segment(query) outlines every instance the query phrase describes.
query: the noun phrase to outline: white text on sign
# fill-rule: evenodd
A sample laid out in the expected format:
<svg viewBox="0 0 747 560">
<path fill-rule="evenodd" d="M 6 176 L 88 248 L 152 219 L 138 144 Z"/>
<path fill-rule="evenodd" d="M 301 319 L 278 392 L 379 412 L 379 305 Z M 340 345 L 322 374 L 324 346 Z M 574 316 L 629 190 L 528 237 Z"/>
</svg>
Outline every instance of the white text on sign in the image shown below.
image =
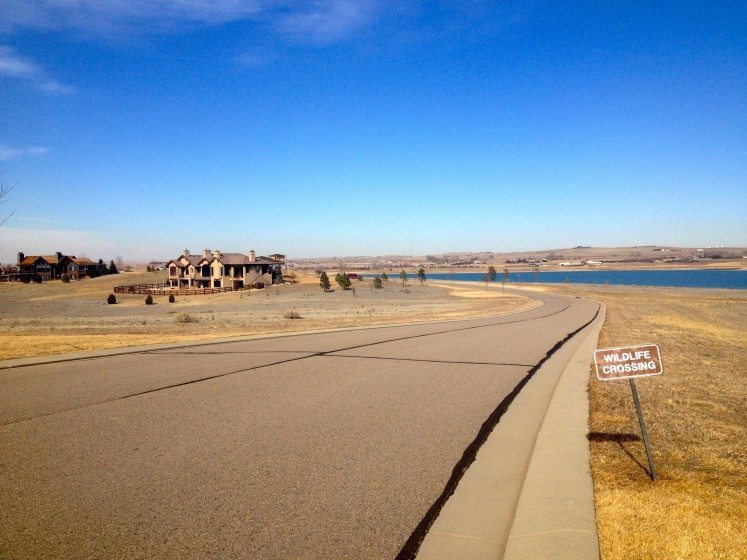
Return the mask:
<svg viewBox="0 0 747 560">
<path fill-rule="evenodd" d="M 663 373 L 663 366 L 658 346 L 653 344 L 639 346 L 619 348 L 600 349 L 595 352 L 595 364 L 597 376 L 600 380 L 622 379 L 626 378 L 651 375 L 657 375 Z"/>
</svg>

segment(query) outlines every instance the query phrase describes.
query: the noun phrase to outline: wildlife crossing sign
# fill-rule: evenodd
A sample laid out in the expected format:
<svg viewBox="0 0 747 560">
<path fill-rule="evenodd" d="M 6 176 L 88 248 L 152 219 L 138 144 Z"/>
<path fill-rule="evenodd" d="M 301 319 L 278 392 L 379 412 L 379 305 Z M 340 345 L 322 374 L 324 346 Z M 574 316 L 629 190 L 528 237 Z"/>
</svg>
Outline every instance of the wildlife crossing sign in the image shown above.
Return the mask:
<svg viewBox="0 0 747 560">
<path fill-rule="evenodd" d="M 655 343 L 637 346 L 596 350 L 594 354 L 596 373 L 599 380 L 612 380 L 663 374 L 663 366 L 659 348 Z"/>
</svg>

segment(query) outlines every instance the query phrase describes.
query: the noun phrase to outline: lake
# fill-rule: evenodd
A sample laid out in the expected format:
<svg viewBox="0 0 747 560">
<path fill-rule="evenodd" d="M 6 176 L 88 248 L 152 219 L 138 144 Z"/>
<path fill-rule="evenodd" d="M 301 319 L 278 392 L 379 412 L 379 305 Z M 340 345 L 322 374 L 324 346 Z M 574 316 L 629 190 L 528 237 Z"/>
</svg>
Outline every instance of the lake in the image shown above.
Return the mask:
<svg viewBox="0 0 747 560">
<path fill-rule="evenodd" d="M 747 270 L 697 269 L 693 270 L 572 270 L 529 272 L 510 272 L 509 283 L 564 283 L 675 287 L 739 289 L 747 289 Z M 448 280 L 474 282 L 482 282 L 485 272 L 456 272 L 451 274 L 447 273 L 427 273 L 427 278 L 435 280 Z M 389 275 L 390 281 L 398 280 L 398 273 L 393 271 Z M 502 281 L 502 271 L 498 270 L 497 284 Z M 409 278 L 416 278 L 411 273 Z"/>
</svg>

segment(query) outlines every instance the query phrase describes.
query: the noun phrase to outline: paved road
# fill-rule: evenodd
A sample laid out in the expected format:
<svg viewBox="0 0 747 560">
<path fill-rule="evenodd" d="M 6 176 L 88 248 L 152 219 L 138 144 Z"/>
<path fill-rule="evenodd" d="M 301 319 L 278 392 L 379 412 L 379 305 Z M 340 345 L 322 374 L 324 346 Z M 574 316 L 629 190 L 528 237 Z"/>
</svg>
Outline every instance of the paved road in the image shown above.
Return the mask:
<svg viewBox="0 0 747 560">
<path fill-rule="evenodd" d="M 556 343 L 592 319 L 598 306 L 587 300 L 537 293 L 545 304 L 529 311 L 495 318 L 304 335 L 180 348 L 0 370 L 0 558 L 394 558 L 442 492 L 457 463 L 491 413 Z"/>
</svg>

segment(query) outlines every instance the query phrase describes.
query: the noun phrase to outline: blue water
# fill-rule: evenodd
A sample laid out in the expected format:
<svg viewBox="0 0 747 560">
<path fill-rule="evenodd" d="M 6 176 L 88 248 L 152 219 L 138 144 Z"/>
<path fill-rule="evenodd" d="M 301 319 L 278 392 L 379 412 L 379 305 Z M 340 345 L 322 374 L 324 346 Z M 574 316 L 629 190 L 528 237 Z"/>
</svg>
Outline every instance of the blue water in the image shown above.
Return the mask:
<svg viewBox="0 0 747 560">
<path fill-rule="evenodd" d="M 525 272 L 510 272 L 508 283 L 562 283 L 678 287 L 705 288 L 747 289 L 747 270 L 733 270 L 701 269 L 699 270 L 584 270 Z M 475 282 L 483 282 L 484 272 L 459 273 L 427 273 L 427 278 L 435 280 L 449 280 Z M 399 279 L 399 272 L 388 273 L 391 282 Z M 502 283 L 502 271 L 498 271 L 497 283 Z M 409 278 L 416 278 L 411 273 Z"/>
</svg>

